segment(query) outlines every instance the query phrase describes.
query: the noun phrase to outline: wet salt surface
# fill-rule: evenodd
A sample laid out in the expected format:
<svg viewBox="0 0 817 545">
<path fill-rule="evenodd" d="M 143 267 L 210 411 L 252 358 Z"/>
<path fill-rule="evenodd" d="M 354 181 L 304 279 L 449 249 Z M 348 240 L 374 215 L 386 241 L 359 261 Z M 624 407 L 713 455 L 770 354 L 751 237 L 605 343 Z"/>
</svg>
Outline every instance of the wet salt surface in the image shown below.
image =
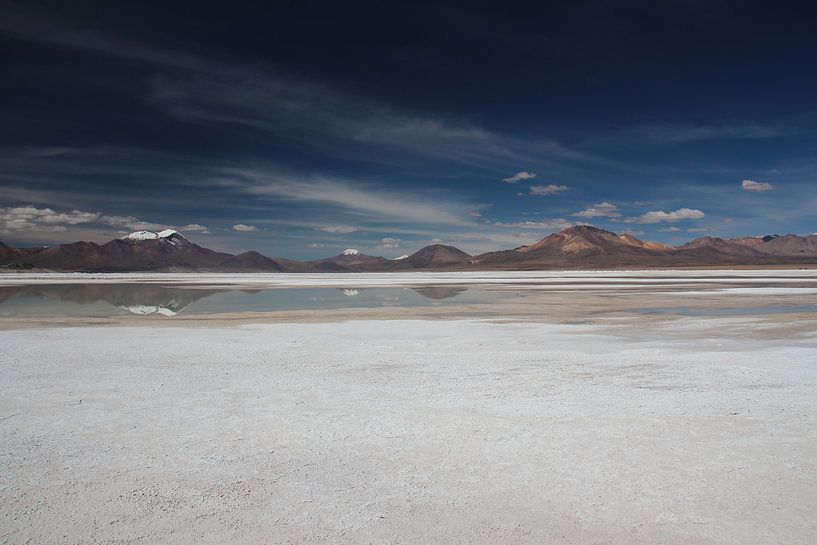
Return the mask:
<svg viewBox="0 0 817 545">
<path fill-rule="evenodd" d="M 619 271 L 435 273 L 294 274 L 0 274 L 0 319 L 83 317 L 100 318 L 136 315 L 154 317 L 196 316 L 228 314 L 357 309 L 450 309 L 454 315 L 473 315 L 473 308 L 479 306 L 481 316 L 507 316 L 524 307 L 529 315 L 538 303 L 551 311 L 559 307 L 574 306 L 579 314 L 601 301 L 619 311 L 648 315 L 724 316 L 811 313 L 817 311 L 817 272 L 808 270 L 718 271 Z"/>
</svg>

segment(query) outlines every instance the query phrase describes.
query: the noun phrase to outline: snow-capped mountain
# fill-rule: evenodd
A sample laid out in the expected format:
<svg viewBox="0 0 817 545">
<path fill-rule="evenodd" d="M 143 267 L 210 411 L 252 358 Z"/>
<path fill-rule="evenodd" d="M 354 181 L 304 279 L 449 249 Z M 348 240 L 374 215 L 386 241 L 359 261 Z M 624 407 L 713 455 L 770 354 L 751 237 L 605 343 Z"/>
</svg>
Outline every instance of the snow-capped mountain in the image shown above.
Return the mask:
<svg viewBox="0 0 817 545">
<path fill-rule="evenodd" d="M 377 257 L 364 254 L 357 249 L 349 248 L 344 250 L 338 255 L 328 258 L 317 260 L 307 262 L 318 270 L 328 272 L 349 270 L 353 271 L 358 270 L 381 270 L 391 261 L 383 257 Z"/>
<path fill-rule="evenodd" d="M 213 251 L 195 244 L 173 229 L 158 231 L 138 231 L 100 245 L 92 242 L 79 242 L 47 248 L 11 248 L 0 243 L 0 267 L 17 270 L 40 269 L 60 271 L 101 272 L 130 271 L 296 272 L 332 272 L 393 271 L 417 269 L 442 270 L 512 270 L 704 266 L 715 265 L 817 265 L 817 236 L 775 235 L 763 237 L 747 237 L 727 241 L 714 237 L 704 237 L 681 246 L 674 247 L 642 241 L 628 234 L 621 235 L 583 224 L 552 234 L 529 246 L 472 256 L 454 247 L 437 244 L 425 247 L 410 255 L 392 259 L 367 255 L 351 247 L 332 257 L 309 261 L 300 261 L 280 258 L 272 259 L 253 251 L 237 255 Z"/>
<path fill-rule="evenodd" d="M 129 242 L 139 242 L 157 240 L 176 245 L 184 244 L 189 242 L 182 234 L 175 230 L 171 229 L 166 229 L 158 232 L 147 231 L 143 230 L 137 231 L 121 237 L 121 240 Z"/>
<path fill-rule="evenodd" d="M 40 251 L 35 254 L 26 256 L 25 261 L 36 267 L 46 269 L 103 272 L 157 270 L 173 271 L 202 270 L 216 270 L 226 261 L 234 257 L 230 254 L 213 251 L 191 242 L 175 230 L 169 229 L 155 233 L 148 231 L 138 231 L 100 245 L 92 242 L 81 242 L 60 245 Z"/>
</svg>

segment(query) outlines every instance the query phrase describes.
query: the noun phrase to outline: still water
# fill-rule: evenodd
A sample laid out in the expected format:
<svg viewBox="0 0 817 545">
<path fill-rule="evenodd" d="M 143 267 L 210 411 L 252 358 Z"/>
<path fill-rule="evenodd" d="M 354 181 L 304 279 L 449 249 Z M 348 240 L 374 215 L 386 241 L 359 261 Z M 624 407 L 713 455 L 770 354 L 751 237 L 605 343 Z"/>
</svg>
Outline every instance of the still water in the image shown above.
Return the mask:
<svg viewBox="0 0 817 545">
<path fill-rule="evenodd" d="M 211 314 L 223 313 L 358 308 L 441 306 L 498 302 L 519 295 L 509 291 L 476 286 L 427 286 L 371 288 L 284 288 L 245 290 L 239 289 L 211 289 L 188 287 L 135 284 L 50 284 L 42 285 L 0 287 L 0 316 L 9 317 L 65 316 L 80 317 L 102 317 L 134 314 L 164 316 Z"/>
</svg>

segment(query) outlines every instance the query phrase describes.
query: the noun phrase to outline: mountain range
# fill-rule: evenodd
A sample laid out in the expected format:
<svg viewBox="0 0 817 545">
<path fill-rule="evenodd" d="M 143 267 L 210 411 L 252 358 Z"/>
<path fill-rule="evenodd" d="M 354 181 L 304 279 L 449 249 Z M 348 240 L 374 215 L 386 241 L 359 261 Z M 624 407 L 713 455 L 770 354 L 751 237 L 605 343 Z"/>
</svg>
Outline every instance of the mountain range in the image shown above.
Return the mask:
<svg viewBox="0 0 817 545">
<path fill-rule="evenodd" d="M 438 244 L 426 246 L 413 254 L 396 259 L 366 255 L 355 249 L 348 249 L 335 256 L 307 261 L 268 257 L 254 251 L 234 255 L 205 248 L 194 243 L 175 230 L 157 232 L 141 231 L 102 244 L 79 242 L 44 248 L 13 248 L 0 242 L 0 265 L 5 269 L 98 272 L 153 271 L 182 272 L 341 272 L 431 270 L 521 270 L 730 266 L 817 265 L 817 236 L 773 235 L 725 240 L 717 237 L 703 237 L 679 246 L 669 246 L 640 240 L 629 234 L 620 234 L 583 224 L 551 234 L 534 244 L 472 256 L 456 247 Z"/>
</svg>

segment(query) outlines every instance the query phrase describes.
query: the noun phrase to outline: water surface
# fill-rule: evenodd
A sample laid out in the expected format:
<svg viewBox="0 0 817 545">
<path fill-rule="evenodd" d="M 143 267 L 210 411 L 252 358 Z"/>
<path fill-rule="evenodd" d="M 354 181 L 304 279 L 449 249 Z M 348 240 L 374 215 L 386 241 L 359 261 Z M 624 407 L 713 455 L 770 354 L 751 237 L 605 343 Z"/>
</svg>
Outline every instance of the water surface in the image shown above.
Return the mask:
<svg viewBox="0 0 817 545">
<path fill-rule="evenodd" d="M 360 308 L 442 306 L 495 302 L 515 296 L 513 292 L 475 287 L 445 285 L 441 286 L 366 288 L 299 288 L 247 289 L 216 289 L 138 284 L 44 284 L 27 286 L 0 287 L 0 316 L 36 317 L 41 316 L 101 317 L 133 314 L 165 316 L 250 312 Z"/>
</svg>

